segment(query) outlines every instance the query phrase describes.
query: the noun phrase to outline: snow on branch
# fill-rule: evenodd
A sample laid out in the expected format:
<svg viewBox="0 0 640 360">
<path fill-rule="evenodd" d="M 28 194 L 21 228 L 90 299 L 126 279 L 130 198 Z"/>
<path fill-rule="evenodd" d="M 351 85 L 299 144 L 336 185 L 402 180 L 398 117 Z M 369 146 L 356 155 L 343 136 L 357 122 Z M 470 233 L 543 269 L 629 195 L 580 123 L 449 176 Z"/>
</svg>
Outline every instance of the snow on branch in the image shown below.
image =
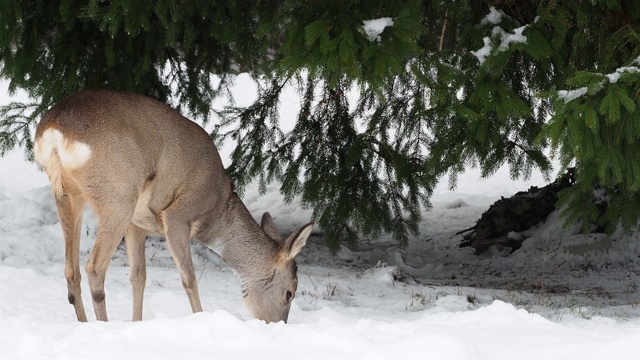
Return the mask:
<svg viewBox="0 0 640 360">
<path fill-rule="evenodd" d="M 481 20 L 480 25 L 485 25 L 489 23 L 498 25 L 502 20 L 502 17 L 507 15 L 501 10 L 497 10 L 494 6 L 490 6 L 490 13 L 488 14 Z"/>
<path fill-rule="evenodd" d="M 640 68 L 636 66 L 633 66 L 635 64 L 640 65 L 640 56 L 630 63 L 632 66 L 627 66 L 621 67 L 617 69 L 613 72 L 608 74 L 599 74 L 600 76 L 604 76 L 611 84 L 615 84 L 619 79 L 624 72 L 632 73 L 636 73 L 640 72 Z M 580 97 L 586 94 L 589 88 L 586 87 L 581 87 L 574 90 L 559 90 L 557 93 L 559 98 L 564 100 L 565 104 Z M 601 83 L 602 86 L 606 80 Z"/>
<path fill-rule="evenodd" d="M 527 37 L 522 34 L 528 25 L 513 29 L 513 33 L 508 33 L 499 26 L 495 26 L 492 31 L 492 37 L 483 37 L 484 46 L 476 51 L 470 51 L 478 60 L 482 64 L 486 59 L 486 58 L 495 48 L 492 41 L 492 38 L 497 38 L 500 42 L 497 48 L 497 52 L 506 51 L 511 43 L 527 43 Z"/>
<path fill-rule="evenodd" d="M 484 46 L 476 51 L 471 51 L 471 52 L 478 60 L 480 64 L 483 64 L 486 58 L 491 52 L 492 48 L 491 40 L 488 36 L 483 38 Z"/>
<path fill-rule="evenodd" d="M 573 90 L 562 90 L 558 91 L 558 94 L 559 98 L 563 99 L 565 103 L 567 103 L 587 93 L 588 90 L 587 87 L 581 87 L 581 88 Z"/>
<path fill-rule="evenodd" d="M 626 66 L 618 68 L 615 72 L 608 74 L 604 75 L 609 81 L 612 84 L 617 82 L 622 74 L 626 72 L 633 73 L 635 73 L 640 72 L 640 68 L 636 67 L 638 66 L 633 66 L 635 64 L 640 65 L 640 55 L 639 57 L 635 59 L 630 63 L 632 66 Z"/>
<path fill-rule="evenodd" d="M 387 17 L 371 20 L 363 20 L 363 26 L 364 30 L 367 36 L 370 41 L 376 41 L 380 42 L 380 35 L 386 27 L 389 27 L 394 25 L 392 18 Z"/>
<path fill-rule="evenodd" d="M 640 70 L 638 67 L 632 66 L 625 66 L 627 67 L 622 67 L 618 68 L 615 72 L 608 74 L 605 75 L 608 79 L 610 83 L 616 83 L 622 74 L 622 73 L 627 72 L 639 72 Z M 637 58 L 634 62 L 638 62 Z"/>
<path fill-rule="evenodd" d="M 483 37 L 484 46 L 476 51 L 470 51 L 478 60 L 481 65 L 483 64 L 487 56 L 493 52 L 496 47 L 493 43 L 493 39 L 500 42 L 497 48 L 497 52 L 506 51 L 511 43 L 527 43 L 527 37 L 522 34 L 528 25 L 526 25 L 513 29 L 513 32 L 508 32 L 498 25 L 502 22 L 503 17 L 507 16 L 504 12 L 492 6 L 491 5 L 489 14 L 482 19 L 480 23 L 480 26 L 491 24 L 497 25 L 492 28 L 491 36 Z"/>
</svg>

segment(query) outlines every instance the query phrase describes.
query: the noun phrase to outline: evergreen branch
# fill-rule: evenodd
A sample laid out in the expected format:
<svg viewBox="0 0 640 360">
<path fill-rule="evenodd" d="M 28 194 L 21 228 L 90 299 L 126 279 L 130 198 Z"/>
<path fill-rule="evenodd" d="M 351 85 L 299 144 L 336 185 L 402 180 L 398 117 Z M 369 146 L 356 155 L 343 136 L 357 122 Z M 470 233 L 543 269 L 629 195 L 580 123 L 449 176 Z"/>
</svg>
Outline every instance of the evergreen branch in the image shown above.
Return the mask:
<svg viewBox="0 0 640 360">
<path fill-rule="evenodd" d="M 27 103 L 14 102 L 0 107 L 0 157 L 4 156 L 8 152 L 18 145 L 27 145 L 25 149 L 28 158 L 32 158 L 32 150 L 30 145 L 31 137 L 30 128 L 34 123 L 36 118 L 42 111 L 42 105 L 35 103 Z"/>
</svg>

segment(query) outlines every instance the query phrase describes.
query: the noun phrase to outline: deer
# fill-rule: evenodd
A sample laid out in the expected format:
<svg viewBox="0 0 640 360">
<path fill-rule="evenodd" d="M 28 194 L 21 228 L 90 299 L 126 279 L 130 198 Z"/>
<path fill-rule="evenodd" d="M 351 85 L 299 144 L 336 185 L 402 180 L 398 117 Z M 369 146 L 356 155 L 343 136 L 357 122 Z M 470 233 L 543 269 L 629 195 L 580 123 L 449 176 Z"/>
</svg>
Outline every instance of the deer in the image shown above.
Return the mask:
<svg viewBox="0 0 640 360">
<path fill-rule="evenodd" d="M 108 90 L 85 90 L 73 94 L 58 102 L 44 113 L 36 129 L 34 144 L 35 160 L 49 177 L 65 242 L 64 274 L 67 282 L 68 300 L 73 307 L 78 321 L 87 322 L 81 294 L 80 239 L 84 207 L 89 204 L 99 220 L 95 241 L 85 265 L 96 320 L 108 322 L 104 286 L 106 273 L 111 259 L 123 238 L 130 266 L 130 279 L 133 295 L 133 322 L 142 320 L 144 290 L 146 281 L 145 244 L 147 235 L 156 234 L 164 238 L 178 270 L 193 313 L 202 311 L 190 245 L 192 239 L 200 242 L 221 256 L 239 279 L 245 304 L 253 316 L 268 323 L 287 321 L 298 283 L 296 257 L 305 245 L 314 225 L 311 221 L 283 239 L 268 211 L 263 215 L 259 226 L 237 193 L 232 181 L 226 173 L 219 153 L 208 133 L 200 126 L 164 103 L 140 94 Z"/>
</svg>

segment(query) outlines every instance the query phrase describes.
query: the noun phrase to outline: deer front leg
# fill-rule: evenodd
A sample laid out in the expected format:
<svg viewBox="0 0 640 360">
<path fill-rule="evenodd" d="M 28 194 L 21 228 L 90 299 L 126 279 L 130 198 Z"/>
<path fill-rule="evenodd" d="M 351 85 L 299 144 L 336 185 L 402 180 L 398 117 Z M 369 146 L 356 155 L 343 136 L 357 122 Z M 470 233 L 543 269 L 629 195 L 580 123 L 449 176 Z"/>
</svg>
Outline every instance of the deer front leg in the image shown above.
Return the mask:
<svg viewBox="0 0 640 360">
<path fill-rule="evenodd" d="M 190 243 L 190 229 L 186 222 L 176 221 L 165 215 L 164 223 L 166 239 L 174 261 L 180 272 L 183 285 L 187 294 L 193 312 L 201 312 L 202 308 L 199 296 L 198 289 L 193 262 L 191 254 Z"/>
<path fill-rule="evenodd" d="M 125 242 L 131 270 L 130 278 L 133 294 L 133 321 L 141 321 L 142 319 L 144 290 L 146 281 L 146 274 L 145 243 L 147 232 L 133 224 L 130 224 L 125 237 Z"/>
</svg>

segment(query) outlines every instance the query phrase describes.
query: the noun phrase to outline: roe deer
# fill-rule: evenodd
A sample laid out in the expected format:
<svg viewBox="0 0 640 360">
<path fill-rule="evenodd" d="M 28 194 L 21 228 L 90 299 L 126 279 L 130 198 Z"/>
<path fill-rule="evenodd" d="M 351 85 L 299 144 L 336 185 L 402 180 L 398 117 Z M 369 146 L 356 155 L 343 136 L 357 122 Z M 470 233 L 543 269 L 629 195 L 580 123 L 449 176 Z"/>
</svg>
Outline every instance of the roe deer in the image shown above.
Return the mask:
<svg viewBox="0 0 640 360">
<path fill-rule="evenodd" d="M 207 133 L 199 126 L 163 103 L 138 94 L 101 90 L 78 92 L 59 102 L 44 114 L 36 130 L 35 143 L 35 158 L 49 176 L 65 240 L 65 276 L 67 280 L 69 302 L 73 305 L 79 322 L 87 320 L 81 296 L 79 258 L 79 247 L 83 208 L 86 202 L 92 206 L 99 220 L 95 243 L 85 267 L 97 320 L 107 321 L 104 287 L 105 275 L 111 258 L 124 235 L 131 271 L 130 279 L 133 291 L 133 321 L 142 320 L 143 295 L 146 278 L 145 259 L 145 239 L 148 232 L 164 236 L 179 271 L 193 312 L 202 311 L 190 248 L 190 238 L 198 240 L 219 254 L 234 270 L 242 282 L 242 294 L 249 309 L 256 318 L 270 322 L 286 321 L 297 286 L 297 271 L 295 257 L 305 244 L 314 224 L 306 224 L 283 241 L 268 212 L 263 215 L 261 226 L 257 224 L 235 191 L 231 180 L 226 174 L 217 150 Z"/>
</svg>

